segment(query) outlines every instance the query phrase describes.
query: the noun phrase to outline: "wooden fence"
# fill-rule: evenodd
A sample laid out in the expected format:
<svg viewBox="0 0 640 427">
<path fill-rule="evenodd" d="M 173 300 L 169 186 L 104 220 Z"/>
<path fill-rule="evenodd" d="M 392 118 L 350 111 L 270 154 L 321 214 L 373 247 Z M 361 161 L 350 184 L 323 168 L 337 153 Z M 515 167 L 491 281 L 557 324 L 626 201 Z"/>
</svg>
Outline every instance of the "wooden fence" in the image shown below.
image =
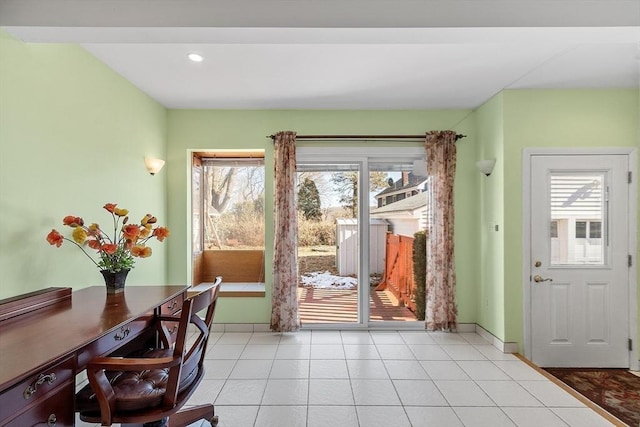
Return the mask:
<svg viewBox="0 0 640 427">
<path fill-rule="evenodd" d="M 376 290 L 388 290 L 393 294 L 400 304 L 406 306 L 416 314 L 416 308 L 414 299 L 415 293 L 415 286 L 413 270 L 413 246 L 414 238 L 405 236 L 388 233 L 386 237 L 385 271 L 382 281 L 376 288 Z"/>
</svg>

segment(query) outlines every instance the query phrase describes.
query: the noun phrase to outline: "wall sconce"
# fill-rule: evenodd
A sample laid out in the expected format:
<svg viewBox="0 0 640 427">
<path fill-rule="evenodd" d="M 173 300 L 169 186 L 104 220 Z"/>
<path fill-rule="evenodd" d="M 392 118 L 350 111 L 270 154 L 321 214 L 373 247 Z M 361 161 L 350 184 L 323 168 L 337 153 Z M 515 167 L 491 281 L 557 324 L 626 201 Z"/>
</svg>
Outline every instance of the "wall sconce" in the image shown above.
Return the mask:
<svg viewBox="0 0 640 427">
<path fill-rule="evenodd" d="M 495 157 L 494 159 L 482 160 L 476 162 L 476 166 L 480 172 L 487 176 L 489 176 L 492 172 L 494 168 L 496 161 Z"/>
<path fill-rule="evenodd" d="M 151 175 L 155 175 L 157 173 L 161 170 L 165 163 L 165 161 L 157 158 L 147 157 L 145 157 L 145 164 L 147 169 Z"/>
</svg>

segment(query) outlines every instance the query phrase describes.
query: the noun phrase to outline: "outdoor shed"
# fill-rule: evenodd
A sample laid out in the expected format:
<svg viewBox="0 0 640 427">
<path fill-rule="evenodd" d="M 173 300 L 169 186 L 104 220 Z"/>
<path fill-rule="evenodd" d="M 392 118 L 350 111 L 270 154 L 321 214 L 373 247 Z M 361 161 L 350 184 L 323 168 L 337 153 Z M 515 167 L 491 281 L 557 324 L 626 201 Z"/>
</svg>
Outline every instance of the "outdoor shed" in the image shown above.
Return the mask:
<svg viewBox="0 0 640 427">
<path fill-rule="evenodd" d="M 358 223 L 356 219 L 336 219 L 336 263 L 339 275 L 343 276 L 350 275 L 356 275 L 358 272 Z M 370 274 L 381 274 L 384 272 L 386 235 L 388 228 L 388 222 L 383 219 L 370 218 L 370 243 L 369 247 L 370 261 Z"/>
</svg>

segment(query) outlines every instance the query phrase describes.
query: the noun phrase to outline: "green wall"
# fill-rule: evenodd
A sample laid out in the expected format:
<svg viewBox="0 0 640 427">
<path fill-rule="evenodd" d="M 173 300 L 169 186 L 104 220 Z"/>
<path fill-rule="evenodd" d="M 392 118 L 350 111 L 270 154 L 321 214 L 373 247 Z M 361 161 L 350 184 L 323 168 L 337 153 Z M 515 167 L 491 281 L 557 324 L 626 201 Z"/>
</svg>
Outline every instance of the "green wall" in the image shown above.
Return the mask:
<svg viewBox="0 0 640 427">
<path fill-rule="evenodd" d="M 187 225 L 190 213 L 188 189 L 189 171 L 189 150 L 209 150 L 235 148 L 264 149 L 266 153 L 267 176 L 266 199 L 267 224 L 272 224 L 273 194 L 273 144 L 266 136 L 281 130 L 294 130 L 300 134 L 419 134 L 429 130 L 452 129 L 469 136 L 458 144 L 459 165 L 456 176 L 456 248 L 459 318 L 461 322 L 475 322 L 476 308 L 477 268 L 475 218 L 477 214 L 477 195 L 475 191 L 478 173 L 473 164 L 476 158 L 476 148 L 473 135 L 473 121 L 469 118 L 470 112 L 465 110 L 451 111 L 362 111 L 288 110 L 284 111 L 170 110 L 168 122 L 168 188 L 170 228 L 183 238 L 169 241 L 169 279 L 175 283 L 189 280 L 189 243 Z M 267 226 L 266 271 L 266 298 L 224 298 L 220 304 L 216 319 L 221 322 L 260 323 L 268 322 L 270 317 L 272 253 L 273 229 Z"/>
<path fill-rule="evenodd" d="M 480 279 L 477 302 L 478 308 L 477 323 L 497 337 L 504 340 L 505 334 L 505 320 L 504 311 L 505 303 L 504 280 L 504 211 L 505 207 L 504 180 L 505 161 L 504 156 L 503 118 L 504 113 L 502 93 L 495 96 L 475 112 L 478 153 L 477 160 L 496 159 L 494 169 L 490 176 L 479 178 L 479 194 L 480 214 L 476 221 L 479 232 L 479 269 Z"/>
<path fill-rule="evenodd" d="M 101 207 L 108 202 L 118 203 L 132 212 L 132 220 L 153 212 L 163 225 L 167 220 L 164 171 L 152 178 L 146 171 L 143 159 L 145 155 L 164 157 L 166 150 L 166 110 L 161 106 L 81 48 L 73 45 L 25 44 L 0 31 L 0 272 L 0 299 L 50 286 L 70 286 L 77 288 L 104 283 L 97 269 L 78 249 L 67 243 L 57 250 L 44 240 L 48 232 L 54 227 L 62 231 L 62 217 L 71 214 L 84 217 L 86 221 L 104 224 L 110 222 L 110 216 Z M 131 284 L 160 283 L 165 282 L 166 248 L 156 242 L 153 257 L 138 261 L 128 280 Z"/>
<path fill-rule="evenodd" d="M 535 147 L 638 147 L 639 139 L 640 113 L 638 90 L 507 90 L 487 103 L 477 111 L 479 148 L 480 157 L 497 156 L 495 183 L 491 184 L 494 174 L 481 185 L 483 215 L 495 216 L 499 220 L 501 211 L 504 219 L 502 236 L 496 232 L 495 239 L 482 232 L 481 249 L 490 248 L 489 253 L 483 256 L 481 293 L 495 291 L 496 295 L 489 295 L 489 304 L 493 303 L 501 313 L 492 318 L 489 310 L 485 311 L 481 299 L 479 322 L 504 341 L 518 342 L 522 352 L 523 334 L 522 231 L 522 156 L 524 148 Z M 500 286 L 503 286 L 504 310 L 500 308 L 502 304 Z M 504 335 L 501 330 L 501 316 L 504 316 Z"/>
</svg>

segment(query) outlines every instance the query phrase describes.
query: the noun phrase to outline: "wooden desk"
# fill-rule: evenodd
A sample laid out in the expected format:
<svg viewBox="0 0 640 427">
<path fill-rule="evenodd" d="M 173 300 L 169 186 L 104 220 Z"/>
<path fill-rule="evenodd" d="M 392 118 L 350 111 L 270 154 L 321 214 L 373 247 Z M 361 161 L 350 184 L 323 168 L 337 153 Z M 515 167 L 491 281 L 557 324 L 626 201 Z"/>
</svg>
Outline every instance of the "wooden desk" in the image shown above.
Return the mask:
<svg viewBox="0 0 640 427">
<path fill-rule="evenodd" d="M 134 340 L 151 332 L 155 316 L 161 313 L 173 313 L 181 308 L 187 286 L 127 286 L 123 294 L 107 295 L 104 285 L 82 289 L 72 293 L 70 298 L 60 298 L 56 303 L 6 319 L 0 321 L 0 426 L 74 426 L 74 417 L 75 375 L 84 369 L 89 360 L 95 357 L 110 354 Z"/>
</svg>

